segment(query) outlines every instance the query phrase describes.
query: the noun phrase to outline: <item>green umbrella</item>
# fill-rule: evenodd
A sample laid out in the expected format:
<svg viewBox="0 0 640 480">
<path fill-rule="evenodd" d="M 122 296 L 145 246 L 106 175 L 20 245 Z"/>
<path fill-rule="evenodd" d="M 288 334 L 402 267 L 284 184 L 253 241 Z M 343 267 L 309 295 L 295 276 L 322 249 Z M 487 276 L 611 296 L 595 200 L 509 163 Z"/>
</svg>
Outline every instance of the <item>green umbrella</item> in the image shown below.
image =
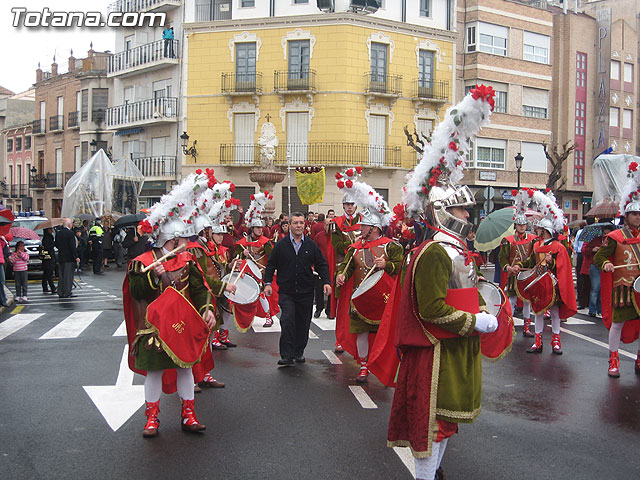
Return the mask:
<svg viewBox="0 0 640 480">
<path fill-rule="evenodd" d="M 514 212 L 514 207 L 507 207 L 495 211 L 491 213 L 482 220 L 477 230 L 474 245 L 478 251 L 490 251 L 499 246 L 503 238 L 515 233 L 513 220 Z"/>
</svg>

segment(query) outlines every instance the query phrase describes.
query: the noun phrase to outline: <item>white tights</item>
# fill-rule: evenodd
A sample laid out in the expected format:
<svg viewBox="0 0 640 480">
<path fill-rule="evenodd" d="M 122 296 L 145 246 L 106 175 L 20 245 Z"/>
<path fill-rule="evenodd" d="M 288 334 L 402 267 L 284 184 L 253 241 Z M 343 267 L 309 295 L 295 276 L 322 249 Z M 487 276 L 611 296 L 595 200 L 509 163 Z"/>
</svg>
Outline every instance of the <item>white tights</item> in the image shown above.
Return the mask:
<svg viewBox="0 0 640 480">
<path fill-rule="evenodd" d="M 367 358 L 369 350 L 369 335 L 368 331 L 363 333 L 358 333 L 356 341 L 357 347 L 358 356 L 361 358 Z"/>
<path fill-rule="evenodd" d="M 555 335 L 560 333 L 560 324 L 559 311 L 557 306 L 553 305 L 549 310 L 551 315 L 552 323 L 552 331 Z M 538 334 L 543 332 L 544 326 L 544 312 L 535 316 L 535 333 Z"/>
<path fill-rule="evenodd" d="M 613 352 L 618 351 L 620 344 L 621 339 L 621 335 L 623 328 L 624 323 L 612 323 L 609 332 L 609 350 Z M 638 345 L 638 354 L 640 357 L 640 339 Z"/>
<path fill-rule="evenodd" d="M 144 383 L 145 401 L 151 403 L 159 401 L 162 391 L 162 370 L 158 370 L 154 371 L 148 371 Z M 176 368 L 177 374 L 177 387 L 178 395 L 184 400 L 194 400 L 194 380 L 192 370 L 191 368 Z"/>
<path fill-rule="evenodd" d="M 531 314 L 530 306 L 530 302 L 528 301 L 523 301 L 523 319 L 529 319 Z M 516 296 L 513 296 L 509 297 L 510 305 L 511 303 L 512 312 L 515 311 L 517 304 L 518 297 Z"/>
<path fill-rule="evenodd" d="M 270 308 L 269 303 L 264 293 L 261 293 L 259 297 L 259 299 L 261 306 L 265 312 L 265 313 L 269 314 L 270 312 Z"/>
<path fill-rule="evenodd" d="M 435 474 L 442 460 L 448 441 L 448 437 L 441 442 L 433 442 L 432 447 L 432 455 L 425 458 L 414 458 L 416 478 L 416 480 L 432 480 L 435 476 Z"/>
</svg>

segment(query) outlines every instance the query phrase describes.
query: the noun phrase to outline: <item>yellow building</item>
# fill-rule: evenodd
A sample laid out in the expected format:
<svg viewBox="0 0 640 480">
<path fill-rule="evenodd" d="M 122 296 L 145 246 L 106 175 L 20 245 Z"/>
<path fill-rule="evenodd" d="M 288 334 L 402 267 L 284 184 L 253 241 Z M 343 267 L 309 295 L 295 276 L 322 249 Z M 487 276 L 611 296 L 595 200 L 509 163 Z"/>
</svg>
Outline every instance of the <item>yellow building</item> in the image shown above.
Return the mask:
<svg viewBox="0 0 640 480">
<path fill-rule="evenodd" d="M 345 12 L 339 13 L 192 22 L 183 24 L 186 39 L 183 77 L 186 102 L 186 127 L 191 140 L 197 140 L 197 158 L 186 156 L 183 175 L 203 166 L 214 166 L 218 178 L 231 180 L 239 187 L 236 194 L 243 200 L 258 186 L 248 179 L 248 171 L 260 163 L 258 142 L 261 126 L 269 119 L 275 126 L 279 142 L 275 163 L 285 171 L 287 165 L 325 166 L 327 177 L 326 195 L 322 204 L 308 206 L 311 211 L 324 211 L 341 203 L 333 178 L 336 171 L 348 165 L 363 165 L 366 181 L 388 198 L 391 207 L 399 202 L 406 174 L 415 164 L 417 155 L 407 144 L 404 128 L 428 134 L 453 100 L 455 32 L 383 18 Z M 287 210 L 287 178 L 275 188 L 276 213 Z M 297 195 L 292 194 L 292 205 L 298 207 Z M 292 173 L 291 184 L 295 192 L 295 177 Z"/>
</svg>

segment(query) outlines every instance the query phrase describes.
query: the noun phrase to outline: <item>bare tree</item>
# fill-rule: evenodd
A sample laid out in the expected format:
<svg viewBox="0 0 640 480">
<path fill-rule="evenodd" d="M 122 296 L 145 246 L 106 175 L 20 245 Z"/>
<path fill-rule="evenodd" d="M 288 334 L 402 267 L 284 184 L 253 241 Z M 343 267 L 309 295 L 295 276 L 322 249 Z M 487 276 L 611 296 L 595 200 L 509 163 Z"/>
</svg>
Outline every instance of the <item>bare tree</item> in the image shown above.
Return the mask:
<svg viewBox="0 0 640 480">
<path fill-rule="evenodd" d="M 549 161 L 552 167 L 552 169 L 549 175 L 546 187 L 551 189 L 553 191 L 562 190 L 565 186 L 567 181 L 566 177 L 563 173 L 563 166 L 566 160 L 576 147 L 569 139 L 559 150 L 558 145 L 553 146 L 551 150 L 549 150 L 547 144 L 543 142 L 543 147 L 546 157 Z"/>
<path fill-rule="evenodd" d="M 411 147 L 419 153 L 423 154 L 425 145 L 431 142 L 431 139 L 421 133 L 419 133 L 414 129 L 413 134 L 409 133 L 407 126 L 405 124 L 404 132 L 407 138 L 407 145 Z"/>
</svg>

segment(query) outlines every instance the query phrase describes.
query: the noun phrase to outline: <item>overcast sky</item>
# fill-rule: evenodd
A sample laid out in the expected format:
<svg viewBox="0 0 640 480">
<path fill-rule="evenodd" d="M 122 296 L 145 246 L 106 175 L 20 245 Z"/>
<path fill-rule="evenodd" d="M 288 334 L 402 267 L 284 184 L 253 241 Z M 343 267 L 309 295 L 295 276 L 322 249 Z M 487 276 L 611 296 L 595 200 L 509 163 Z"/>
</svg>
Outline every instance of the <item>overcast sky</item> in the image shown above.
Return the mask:
<svg viewBox="0 0 640 480">
<path fill-rule="evenodd" d="M 74 28 L 13 28 L 13 15 L 11 7 L 25 7 L 29 11 L 41 11 L 46 6 L 51 11 L 102 11 L 106 16 L 107 6 L 115 0 L 0 0 L 0 29 L 5 32 L 2 43 L 0 74 L 0 85 L 17 93 L 29 89 L 35 80 L 35 72 L 39 61 L 43 70 L 50 70 L 54 54 L 61 73 L 67 71 L 67 62 L 71 48 L 76 58 L 86 57 L 91 41 L 95 51 L 115 50 L 115 28 L 103 27 L 78 29 Z"/>
</svg>

